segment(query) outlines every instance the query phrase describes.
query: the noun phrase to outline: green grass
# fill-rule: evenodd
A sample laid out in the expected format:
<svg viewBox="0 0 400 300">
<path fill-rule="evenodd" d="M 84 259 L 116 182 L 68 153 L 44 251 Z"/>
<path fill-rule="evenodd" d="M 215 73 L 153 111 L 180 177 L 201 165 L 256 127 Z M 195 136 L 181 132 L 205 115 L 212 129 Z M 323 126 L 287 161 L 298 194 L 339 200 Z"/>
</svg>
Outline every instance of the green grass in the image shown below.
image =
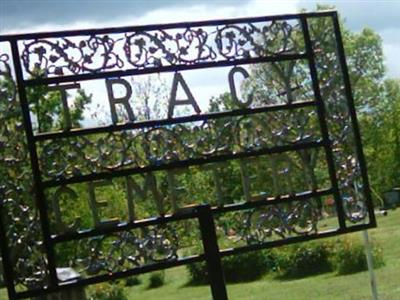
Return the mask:
<svg viewBox="0 0 400 300">
<path fill-rule="evenodd" d="M 298 300 L 307 299 L 347 299 L 351 300 L 371 298 L 368 272 L 362 272 L 341 277 L 331 273 L 294 280 L 280 280 L 274 279 L 269 275 L 261 280 L 249 283 L 227 284 L 228 293 L 231 300 L 242 299 L 250 300 L 277 299 L 294 299 Z M 387 217 L 378 216 L 378 228 L 369 231 L 371 239 L 377 242 L 382 247 L 385 261 L 385 266 L 375 270 L 378 286 L 379 300 L 385 300 L 400 299 L 400 208 L 395 211 L 390 211 Z M 158 289 L 147 289 L 148 275 L 143 275 L 141 284 L 127 289 L 128 299 L 165 300 L 189 300 L 211 299 L 209 286 L 187 286 L 188 276 L 185 266 L 166 270 L 166 284 Z M 8 299 L 3 289 L 0 293 L 0 299 Z M 356 238 L 361 238 L 361 232 L 351 234 Z"/>
<path fill-rule="evenodd" d="M 277 280 L 268 275 L 261 280 L 249 283 L 227 284 L 229 299 L 261 300 L 266 299 L 308 299 L 347 299 L 351 300 L 362 299 L 370 299 L 371 295 L 368 272 L 362 272 L 341 277 L 331 273 L 294 280 Z M 386 266 L 380 268 L 375 271 L 378 287 L 379 299 L 400 299 L 400 208 L 395 211 L 390 211 L 387 217 L 378 216 L 378 228 L 369 231 L 371 239 L 379 244 L 382 248 Z M 185 267 L 174 268 L 166 271 L 166 284 L 159 289 L 149 290 L 145 288 L 146 277 L 142 278 L 143 284 L 128 289 L 128 299 L 141 299 L 152 300 L 161 299 L 166 300 L 191 299 L 211 299 L 209 286 L 187 286 L 188 276 Z M 353 236 L 361 239 L 361 233 L 356 231 Z"/>
</svg>

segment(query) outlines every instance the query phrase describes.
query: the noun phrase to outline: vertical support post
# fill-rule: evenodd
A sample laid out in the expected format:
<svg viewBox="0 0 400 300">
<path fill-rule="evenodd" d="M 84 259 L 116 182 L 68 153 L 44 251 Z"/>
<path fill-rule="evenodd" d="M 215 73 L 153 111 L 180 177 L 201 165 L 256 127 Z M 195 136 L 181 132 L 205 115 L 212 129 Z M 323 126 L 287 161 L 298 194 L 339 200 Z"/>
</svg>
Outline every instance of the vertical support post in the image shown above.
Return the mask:
<svg viewBox="0 0 400 300">
<path fill-rule="evenodd" d="M 365 249 L 365 252 L 367 260 L 368 269 L 372 295 L 372 299 L 374 300 L 378 300 L 378 296 L 376 279 L 374 269 L 373 263 L 373 259 L 371 245 L 369 239 L 368 232 L 369 231 L 366 230 L 362 231 L 362 232 Z"/>
<path fill-rule="evenodd" d="M 351 84 L 347 65 L 340 27 L 338 16 L 336 12 L 334 12 L 332 17 L 333 21 L 334 31 L 336 42 L 337 53 L 340 66 L 343 78 L 343 82 L 345 90 L 346 99 L 347 99 L 349 113 L 351 120 L 352 124 L 355 143 L 355 148 L 363 182 L 363 193 L 366 199 L 370 223 L 372 225 L 376 227 L 376 218 L 375 218 L 373 202 L 371 196 L 369 181 L 367 173 L 367 169 L 364 154 L 362 149 L 361 136 L 357 119 L 354 100 L 352 92 Z"/>
<path fill-rule="evenodd" d="M 317 110 L 320 128 L 323 140 L 328 169 L 331 183 L 337 212 L 340 229 L 342 230 L 346 228 L 345 215 L 342 201 L 340 197 L 335 165 L 329 134 L 328 126 L 326 120 L 326 112 L 319 85 L 318 73 L 316 67 L 315 57 L 308 26 L 307 18 L 304 16 L 301 17 L 301 23 L 310 72 Z"/>
<path fill-rule="evenodd" d="M 8 246 L 7 238 L 5 229 L 6 227 L 3 220 L 3 199 L 0 199 L 0 249 L 2 261 L 3 273 L 4 280 L 7 288 L 9 299 L 16 299 L 16 294 L 14 282 L 14 276 L 13 267 L 11 263 L 10 255 L 10 249 Z"/>
<path fill-rule="evenodd" d="M 50 226 L 48 216 L 46 199 L 43 187 L 37 151 L 34 137 L 27 96 L 24 81 L 17 40 L 15 39 L 10 41 L 13 60 L 15 71 L 18 92 L 23 119 L 24 127 L 30 156 L 30 160 L 34 182 L 35 201 L 39 212 L 42 232 L 43 236 L 43 246 L 46 252 L 47 263 L 49 274 L 49 282 L 51 287 L 58 286 L 58 280 L 56 272 L 56 268 L 55 255 L 50 233 Z"/>
<path fill-rule="evenodd" d="M 198 212 L 200 227 L 205 258 L 207 266 L 209 279 L 211 287 L 212 295 L 214 300 L 228 300 L 226 288 L 224 275 L 222 267 L 220 254 L 217 242 L 217 238 L 215 230 L 215 226 L 213 217 L 210 205 L 209 204 L 205 205 L 202 205 L 197 208 Z"/>
</svg>

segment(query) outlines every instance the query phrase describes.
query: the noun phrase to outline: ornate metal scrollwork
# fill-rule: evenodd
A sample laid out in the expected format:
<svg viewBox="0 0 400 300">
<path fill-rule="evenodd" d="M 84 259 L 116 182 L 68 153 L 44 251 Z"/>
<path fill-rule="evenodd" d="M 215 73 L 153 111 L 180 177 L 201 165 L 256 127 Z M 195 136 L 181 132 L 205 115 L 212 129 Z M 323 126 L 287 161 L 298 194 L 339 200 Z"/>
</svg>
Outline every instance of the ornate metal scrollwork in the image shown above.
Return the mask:
<svg viewBox="0 0 400 300">
<path fill-rule="evenodd" d="M 48 39 L 40 39 L 24 43 L 24 48 L 21 57 L 25 70 L 32 76 L 42 75 L 47 76 L 51 75 L 60 76 L 67 73 L 76 74 L 90 72 L 96 72 L 109 70 L 123 67 L 123 61 L 114 50 L 115 45 L 119 40 L 115 40 L 107 35 L 101 36 L 91 36 L 76 42 L 67 38 L 62 38 L 54 40 Z"/>
<path fill-rule="evenodd" d="M 334 35 L 332 26 L 326 26 L 323 34 L 318 35 L 325 38 L 314 42 L 314 46 L 316 54 L 316 62 L 318 67 L 320 80 L 321 92 L 325 100 L 325 106 L 327 110 L 327 121 L 331 138 L 334 157 L 339 188 L 343 202 L 346 218 L 352 223 L 366 222 L 367 212 L 367 206 L 364 192 L 363 181 L 361 177 L 360 164 L 356 152 L 354 130 L 349 111 L 349 104 L 345 94 L 343 78 L 340 75 L 340 70 L 339 59 L 334 50 L 337 46 L 335 40 L 331 38 Z M 311 23 L 311 32 L 321 30 Z"/>
<path fill-rule="evenodd" d="M 161 30 L 157 32 L 136 32 L 132 34 L 126 34 L 126 38 L 124 48 L 126 58 L 130 65 L 137 68 L 146 67 L 159 67 L 167 64 L 171 65 L 178 64 L 192 64 L 204 61 L 214 60 L 217 56 L 212 46 L 207 45 L 208 39 L 208 33 L 201 28 L 187 28 L 186 30 L 176 33 L 169 33 L 165 30 Z"/>
<path fill-rule="evenodd" d="M 294 52 L 299 50 L 294 40 L 293 31 L 296 31 L 296 26 L 294 26 L 285 21 L 274 21 L 267 25 L 263 26 L 257 26 L 254 24 L 228 25 L 218 28 L 215 39 L 218 51 L 218 53 L 226 59 L 260 57 L 267 55 L 274 55 Z M 282 43 L 277 48 L 275 43 L 278 38 L 282 41 Z"/>
<path fill-rule="evenodd" d="M 274 21 L 243 24 L 232 24 L 219 27 L 212 26 L 206 27 L 189 27 L 184 29 L 139 31 L 122 34 L 95 35 L 73 38 L 50 38 L 25 41 L 21 57 L 25 71 L 32 76 L 37 76 L 39 70 L 42 76 L 57 76 L 104 72 L 119 69 L 129 69 L 156 68 L 164 66 L 185 65 L 234 59 L 243 59 L 303 51 L 303 47 L 295 42 L 294 33 L 298 28 L 298 24 L 293 25 L 285 21 Z M 278 38 L 281 42 L 276 46 Z"/>
<path fill-rule="evenodd" d="M 222 225 L 227 231 L 227 235 L 238 241 L 242 240 L 249 244 L 263 243 L 278 239 L 284 239 L 289 237 L 317 233 L 318 228 L 319 214 L 317 207 L 312 201 L 307 201 L 303 202 L 294 202 L 290 204 L 279 204 L 266 206 L 265 208 L 258 208 L 239 213 L 235 217 L 231 216 L 235 221 L 227 226 Z"/>
<path fill-rule="evenodd" d="M 49 179 L 68 178 L 79 175 L 123 169 L 129 167 L 140 168 L 148 166 L 157 166 L 177 161 L 257 150 L 310 140 L 311 135 L 315 138 L 319 136 L 313 124 L 313 119 L 317 116 L 311 111 L 305 110 L 294 113 L 286 113 L 282 112 L 271 114 L 270 119 L 254 116 L 205 121 L 200 125 L 178 125 L 112 133 L 89 139 L 85 137 L 46 141 L 42 143 L 39 153 L 44 176 Z M 302 124 L 294 118 L 294 114 L 302 116 Z M 286 124 L 275 121 L 280 118 L 287 118 Z M 267 121 L 271 121 L 271 126 L 264 126 Z"/>
<path fill-rule="evenodd" d="M 145 227 L 140 230 L 128 231 L 108 236 L 100 236 L 92 238 L 87 243 L 81 243 L 80 242 L 71 266 L 80 270 L 80 272 L 90 276 L 105 272 L 107 273 L 121 271 L 148 264 L 168 261 L 172 261 L 178 259 L 178 252 L 179 247 L 177 232 L 170 226 Z"/>
</svg>

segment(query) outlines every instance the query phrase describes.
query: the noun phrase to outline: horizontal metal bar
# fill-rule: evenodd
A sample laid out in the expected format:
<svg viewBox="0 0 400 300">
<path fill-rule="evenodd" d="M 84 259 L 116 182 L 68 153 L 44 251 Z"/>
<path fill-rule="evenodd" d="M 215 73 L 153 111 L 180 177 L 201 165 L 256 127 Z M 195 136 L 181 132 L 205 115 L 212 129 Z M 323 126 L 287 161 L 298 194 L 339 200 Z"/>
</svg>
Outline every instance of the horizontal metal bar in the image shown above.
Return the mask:
<svg viewBox="0 0 400 300">
<path fill-rule="evenodd" d="M 319 197 L 329 195 L 333 193 L 333 188 L 328 188 L 330 189 L 325 189 L 313 191 L 308 191 L 294 194 L 290 195 L 282 195 L 275 197 L 265 197 L 259 200 L 248 202 L 231 204 L 225 205 L 221 207 L 213 207 L 212 210 L 214 214 L 230 212 L 241 210 L 256 208 L 262 206 L 278 204 L 290 202 L 303 200 L 315 197 Z"/>
<path fill-rule="evenodd" d="M 141 227 L 164 224 L 175 221 L 179 221 L 198 217 L 196 210 L 197 206 L 191 206 L 182 209 L 181 211 L 175 214 L 140 220 L 135 222 L 123 223 L 116 225 L 118 226 L 101 227 L 79 232 L 71 232 L 60 235 L 52 236 L 52 243 L 58 243 L 87 238 L 102 235 L 109 235 L 118 232 L 130 230 Z M 314 197 L 328 195 L 332 193 L 332 189 L 323 189 L 325 190 L 309 191 L 292 195 L 283 195 L 279 197 L 267 198 L 260 200 L 227 205 L 223 207 L 212 207 L 213 214 L 225 213 L 233 211 L 249 209 L 264 206 L 284 203 L 287 202 L 299 201 Z"/>
<path fill-rule="evenodd" d="M 377 227 L 375 226 L 377 225 L 370 223 L 361 224 L 350 226 L 346 228 L 342 229 L 333 229 L 318 233 L 308 234 L 271 241 L 263 243 L 255 244 L 236 248 L 232 248 L 226 249 L 221 250 L 221 256 L 223 257 L 233 255 L 241 254 L 246 252 L 259 250 L 271 248 L 296 243 L 308 241 L 324 238 L 336 236 L 341 234 L 345 234 Z"/>
<path fill-rule="evenodd" d="M 167 119 L 153 120 L 130 123 L 112 125 L 89 128 L 77 129 L 66 131 L 60 131 L 48 133 L 40 133 L 34 136 L 35 141 L 40 141 L 60 138 L 64 138 L 94 134 L 104 133 L 128 130 L 139 129 L 149 127 L 154 127 L 170 125 L 199 121 L 212 120 L 227 117 L 240 116 L 244 116 L 267 112 L 281 111 L 285 110 L 301 108 L 315 106 L 315 101 L 304 101 L 291 104 L 273 105 L 265 106 L 254 108 L 239 109 L 222 112 L 214 112 L 197 115 L 186 116 Z"/>
<path fill-rule="evenodd" d="M 157 263 L 147 265 L 124 271 L 117 272 L 113 273 L 108 273 L 100 275 L 93 277 L 82 279 L 70 282 L 66 282 L 59 285 L 55 287 L 50 288 L 36 289 L 17 293 L 16 296 L 17 299 L 22 299 L 36 297 L 47 294 L 54 293 L 70 289 L 72 288 L 81 287 L 106 281 L 115 280 L 131 276 L 136 275 L 142 274 L 154 271 L 161 270 L 189 264 L 202 261 L 204 260 L 204 254 L 182 258 L 174 261 L 168 261 Z"/>
<path fill-rule="evenodd" d="M 121 177 L 136 174 L 141 174 L 150 172 L 180 168 L 211 163 L 243 158 L 255 157 L 268 154 L 272 154 L 315 148 L 323 146 L 325 144 L 320 140 L 309 142 L 296 142 L 292 144 L 261 149 L 260 150 L 220 155 L 211 157 L 199 157 L 201 158 L 183 160 L 159 165 L 152 165 L 144 167 L 138 167 L 112 171 L 108 172 L 95 173 L 68 178 L 64 178 L 48 180 L 43 182 L 43 186 L 46 188 L 78 183 L 107 179 L 111 179 L 117 177 Z"/>
<path fill-rule="evenodd" d="M 127 76 L 172 72 L 220 67 L 224 67 L 248 64 L 275 62 L 281 61 L 307 59 L 307 56 L 303 53 L 297 53 L 295 54 L 283 54 L 272 56 L 242 59 L 225 60 L 205 62 L 199 62 L 195 64 L 180 65 L 180 64 L 157 67 L 149 67 L 138 69 L 131 69 L 111 71 L 62 76 L 56 77 L 38 78 L 25 80 L 24 82 L 26 86 L 48 85 L 69 82 L 84 81 L 88 80 L 112 78 L 117 78 Z"/>
<path fill-rule="evenodd" d="M 88 230 L 76 232 L 71 232 L 65 233 L 61 235 L 53 235 L 51 239 L 53 243 L 59 243 L 68 241 L 77 240 L 88 238 L 101 235 L 109 235 L 115 233 L 153 225 L 160 225 L 165 224 L 176 221 L 180 221 L 199 217 L 196 211 L 196 206 L 187 208 L 179 213 L 146 219 L 139 220 L 134 222 L 125 223 L 121 223 L 115 226 L 108 226 L 100 227 Z"/>
<path fill-rule="evenodd" d="M 313 12 L 294 14 L 285 14 L 273 16 L 252 17 L 242 18 L 237 18 L 217 20 L 172 23 L 147 25 L 132 26 L 114 27 L 98 29 L 70 30 L 47 32 L 32 33 L 16 34 L 0 35 L 0 42 L 12 40 L 25 40 L 30 39 L 51 38 L 75 36 L 87 35 L 108 34 L 141 31 L 162 30 L 178 28 L 225 25 L 238 23 L 261 22 L 297 19 L 301 17 L 318 17 L 331 16 L 336 11 L 329 10 L 325 11 Z"/>
</svg>

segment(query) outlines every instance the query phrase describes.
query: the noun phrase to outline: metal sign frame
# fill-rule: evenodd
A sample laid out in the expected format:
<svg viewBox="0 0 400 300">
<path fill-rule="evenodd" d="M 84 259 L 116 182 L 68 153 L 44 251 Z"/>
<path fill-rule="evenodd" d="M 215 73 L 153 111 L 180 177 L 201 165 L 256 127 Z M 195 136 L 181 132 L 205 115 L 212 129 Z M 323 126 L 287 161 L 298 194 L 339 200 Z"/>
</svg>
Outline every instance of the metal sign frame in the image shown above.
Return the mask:
<svg viewBox="0 0 400 300">
<path fill-rule="evenodd" d="M 366 167 L 356 115 L 337 13 L 333 11 L 308 13 L 250 18 L 128 27 L 10 35 L 0 36 L 0 42 L 6 42 L 10 44 L 18 92 L 24 123 L 34 181 L 36 204 L 39 212 L 48 274 L 48 284 L 42 288 L 17 292 L 14 280 L 14 275 L 3 217 L 5 211 L 0 211 L 0 237 L 4 276 L 10 299 L 22 299 L 61 291 L 75 287 L 88 285 L 152 271 L 203 261 L 207 262 L 213 298 L 219 300 L 228 299 L 221 264 L 221 257 L 267 248 L 363 230 L 376 226 L 372 202 L 369 189 Z M 297 103 L 252 109 L 246 108 L 224 112 L 204 114 L 153 121 L 148 121 L 40 134 L 34 134 L 26 91 L 28 87 L 103 78 L 113 78 L 122 76 L 166 72 L 174 72 L 196 69 L 293 60 L 307 60 L 314 94 L 314 101 L 307 103 Z M 206 204 L 186 209 L 177 214 L 167 215 L 156 218 L 97 228 L 82 232 L 69 232 L 59 235 L 51 235 L 45 191 L 47 188 L 102 179 L 109 179 L 128 175 L 190 166 L 241 158 L 314 148 L 323 147 L 325 155 L 331 184 L 330 189 L 309 191 L 299 194 L 216 207 Z M 38 157 L 38 152 L 36 144 L 40 141 L 111 132 L 115 132 L 146 127 L 172 125 L 186 122 L 216 119 L 223 117 L 238 116 L 271 111 L 294 109 L 308 106 L 316 107 L 322 140 L 248 151 L 241 153 L 231 153 L 210 157 L 202 157 L 137 168 L 128 168 L 120 170 L 44 180 Z M 184 62 L 177 60 L 164 65 L 160 64 L 144 65 L 123 70 L 116 69 L 88 70 L 82 69 L 74 74 L 65 75 L 59 69 L 46 77 L 27 79 L 26 53 L 21 53 L 21 42 L 81 36 L 101 36 L 120 33 L 158 31 L 225 26 L 232 24 L 251 24 L 259 22 L 276 22 L 293 20 L 299 22 L 304 39 L 305 51 L 301 53 L 263 54 L 256 57 L 239 55 L 215 60 L 207 58 L 189 62 Z M 55 245 L 69 241 L 109 234 L 142 227 L 193 218 L 199 220 L 204 251 L 201 255 L 160 262 L 123 271 L 76 280 L 60 284 L 56 270 Z M 353 129 L 356 155 L 363 184 L 363 193 L 368 214 L 368 220 L 360 224 L 347 224 L 340 191 L 332 146 L 332 141 L 326 119 L 326 109 L 320 88 L 315 54 L 309 28 L 309 20 L 316 18 L 332 18 L 337 53 L 351 125 Z M 213 215 L 229 212 L 308 199 L 326 195 L 333 195 L 337 212 L 339 228 L 325 232 L 307 234 L 220 251 L 217 240 Z"/>
</svg>

